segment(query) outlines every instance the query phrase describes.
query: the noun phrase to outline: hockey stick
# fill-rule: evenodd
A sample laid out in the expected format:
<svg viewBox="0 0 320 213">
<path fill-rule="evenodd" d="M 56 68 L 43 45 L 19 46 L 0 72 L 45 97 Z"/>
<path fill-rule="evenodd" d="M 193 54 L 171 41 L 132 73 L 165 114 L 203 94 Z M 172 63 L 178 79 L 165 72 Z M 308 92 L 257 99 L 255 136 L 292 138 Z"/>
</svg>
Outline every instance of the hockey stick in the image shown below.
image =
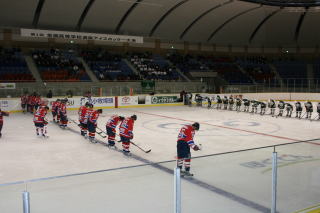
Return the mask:
<svg viewBox="0 0 320 213">
<path fill-rule="evenodd" d="M 69 120 L 73 122 L 75 124 L 80 127 L 82 125 L 78 123 L 74 120 L 69 118 Z"/>
<path fill-rule="evenodd" d="M 314 121 L 318 118 L 319 118 L 319 113 L 317 116 L 312 119 L 310 119 L 310 121 Z M 319 120 L 320 119 L 318 119 L 318 120 Z"/>
<path fill-rule="evenodd" d="M 104 132 L 96 132 L 100 137 L 105 138 L 108 136 L 102 135 Z"/>
<path fill-rule="evenodd" d="M 96 128 L 102 132 L 100 133 L 103 133 L 107 135 L 107 133 L 97 126 Z"/>
<path fill-rule="evenodd" d="M 151 149 L 147 150 L 145 150 L 133 142 L 130 141 L 131 144 L 135 146 L 139 149 L 146 153 L 152 152 L 151 151 Z"/>
<path fill-rule="evenodd" d="M 151 151 L 151 149 L 147 150 L 146 150 L 142 148 L 138 145 L 135 143 L 131 141 L 130 142 L 131 144 L 135 146 L 139 149 L 146 153 L 152 152 Z M 118 141 L 116 142 L 123 142 L 120 140 Z"/>
</svg>

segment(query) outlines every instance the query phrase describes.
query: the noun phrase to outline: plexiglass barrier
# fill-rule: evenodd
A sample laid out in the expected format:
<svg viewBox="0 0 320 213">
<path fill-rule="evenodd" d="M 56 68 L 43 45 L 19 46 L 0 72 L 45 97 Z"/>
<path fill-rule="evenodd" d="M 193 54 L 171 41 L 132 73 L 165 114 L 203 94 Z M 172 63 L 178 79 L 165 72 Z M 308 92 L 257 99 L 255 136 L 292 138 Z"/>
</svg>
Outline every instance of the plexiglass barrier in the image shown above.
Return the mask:
<svg viewBox="0 0 320 213">
<path fill-rule="evenodd" d="M 320 180 L 320 140 L 311 140 L 306 142 L 272 145 L 272 146 L 194 157 L 191 162 L 191 171 L 195 176 L 181 178 L 181 213 L 210 213 L 214 212 L 223 213 L 235 212 L 240 213 L 272 212 L 273 153 L 277 153 L 277 185 L 275 197 L 276 207 L 274 212 L 289 213 L 316 212 L 320 210 Z M 25 212 L 23 206 L 23 191 L 29 192 L 30 213 L 68 213 L 72 212 L 83 213 L 100 213 L 104 212 L 121 213 L 133 213 L 150 212 L 157 213 L 176 212 L 175 199 L 175 185 L 174 170 L 176 166 L 175 160 L 156 163 L 152 163 L 134 155 L 130 157 L 142 162 L 140 165 L 85 173 L 46 178 L 6 184 L 0 184 L 0 212 L 9 213 L 20 213 Z"/>
</svg>

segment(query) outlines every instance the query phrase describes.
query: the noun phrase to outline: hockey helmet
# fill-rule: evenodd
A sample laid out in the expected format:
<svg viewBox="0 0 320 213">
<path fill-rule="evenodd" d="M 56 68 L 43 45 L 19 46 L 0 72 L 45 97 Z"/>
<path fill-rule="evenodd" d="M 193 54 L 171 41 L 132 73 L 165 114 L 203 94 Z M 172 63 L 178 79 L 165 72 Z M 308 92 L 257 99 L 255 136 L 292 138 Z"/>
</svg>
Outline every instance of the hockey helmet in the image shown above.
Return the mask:
<svg viewBox="0 0 320 213">
<path fill-rule="evenodd" d="M 136 120 L 137 120 L 137 116 L 136 115 L 132 115 L 131 118 L 131 119 Z"/>
<path fill-rule="evenodd" d="M 125 118 L 123 116 L 119 116 L 119 118 L 122 122 Z"/>
<path fill-rule="evenodd" d="M 88 107 L 91 108 L 93 108 L 95 106 L 91 103 L 89 103 Z"/>
<path fill-rule="evenodd" d="M 193 126 L 195 130 L 199 130 L 200 126 L 201 125 L 197 122 L 193 123 L 192 126 Z"/>
<path fill-rule="evenodd" d="M 97 109 L 98 114 L 99 113 L 102 113 L 104 111 L 101 109 Z"/>
<path fill-rule="evenodd" d="M 89 107 L 90 103 L 88 102 L 86 102 L 85 105 L 87 107 Z"/>
</svg>

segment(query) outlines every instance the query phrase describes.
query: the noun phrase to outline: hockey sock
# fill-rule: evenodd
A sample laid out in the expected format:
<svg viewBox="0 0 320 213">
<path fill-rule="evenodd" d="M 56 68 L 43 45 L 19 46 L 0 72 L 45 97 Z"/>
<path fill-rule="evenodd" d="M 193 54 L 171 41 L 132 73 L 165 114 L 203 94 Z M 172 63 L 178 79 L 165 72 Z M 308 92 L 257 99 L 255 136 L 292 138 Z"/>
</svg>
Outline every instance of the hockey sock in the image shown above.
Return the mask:
<svg viewBox="0 0 320 213">
<path fill-rule="evenodd" d="M 184 159 L 184 166 L 186 171 L 190 171 L 191 159 Z"/>
<path fill-rule="evenodd" d="M 130 142 L 122 142 L 123 151 L 128 152 L 129 152 L 130 144 Z"/>
<path fill-rule="evenodd" d="M 89 137 L 91 138 L 95 138 L 95 132 L 89 132 Z"/>
<path fill-rule="evenodd" d="M 183 158 L 178 158 L 177 161 L 177 168 L 178 166 L 181 170 L 182 169 L 183 163 Z"/>
<path fill-rule="evenodd" d="M 108 135 L 108 144 L 112 146 L 115 145 L 115 136 L 113 135 L 114 136 Z"/>
<path fill-rule="evenodd" d="M 42 127 L 40 129 L 42 136 L 46 135 L 44 133 L 44 128 Z"/>
</svg>

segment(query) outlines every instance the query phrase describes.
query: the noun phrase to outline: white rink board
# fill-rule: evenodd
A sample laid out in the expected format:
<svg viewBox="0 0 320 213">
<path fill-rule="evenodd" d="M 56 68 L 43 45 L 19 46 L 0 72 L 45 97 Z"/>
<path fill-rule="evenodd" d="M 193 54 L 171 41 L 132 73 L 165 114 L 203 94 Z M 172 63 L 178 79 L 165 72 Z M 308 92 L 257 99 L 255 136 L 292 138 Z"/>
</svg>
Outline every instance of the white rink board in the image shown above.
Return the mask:
<svg viewBox="0 0 320 213">
<path fill-rule="evenodd" d="M 230 95 L 237 96 L 242 96 L 242 98 L 253 99 L 264 101 L 270 99 L 290 101 L 305 101 L 309 100 L 317 103 L 320 99 L 320 94 L 316 93 L 243 93 L 221 94 L 195 93 L 193 93 L 193 99 L 194 101 L 195 94 L 199 94 L 203 97 L 215 97 L 219 94 L 222 99 L 225 95 L 229 97 Z M 128 96 L 118 96 L 118 107 L 154 106 L 176 105 L 178 103 L 173 103 L 155 102 L 156 99 L 160 97 L 175 97 L 179 98 L 181 96 L 178 94 L 172 94 L 163 95 L 159 95 L 149 96 L 151 95 Z M 116 108 L 115 97 L 94 97 L 90 98 L 82 97 L 75 97 L 73 98 L 68 98 L 68 102 L 67 107 L 69 110 L 73 110 L 77 109 L 86 102 L 93 103 L 95 107 L 104 108 Z M 11 98 L 7 99 L 0 99 L 0 106 L 3 111 L 16 112 L 22 111 L 20 103 L 20 98 Z M 50 107 L 52 102 L 58 98 L 52 98 L 48 99 Z M 139 103 L 139 99 L 144 99 L 143 103 Z"/>
</svg>

